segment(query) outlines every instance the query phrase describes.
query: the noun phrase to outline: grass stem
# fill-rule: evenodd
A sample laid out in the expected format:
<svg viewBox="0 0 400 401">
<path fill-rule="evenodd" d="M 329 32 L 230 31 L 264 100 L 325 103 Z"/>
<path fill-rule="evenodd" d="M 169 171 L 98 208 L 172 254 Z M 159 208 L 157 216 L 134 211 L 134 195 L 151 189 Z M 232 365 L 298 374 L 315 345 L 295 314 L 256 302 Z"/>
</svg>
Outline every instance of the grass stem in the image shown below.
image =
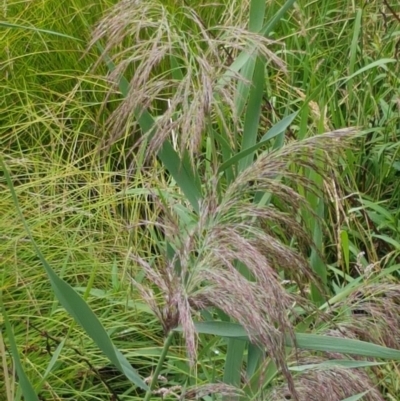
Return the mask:
<svg viewBox="0 0 400 401">
<path fill-rule="evenodd" d="M 171 330 L 164 342 L 164 346 L 154 373 L 152 377 L 150 385 L 147 391 L 145 396 L 144 401 L 149 401 L 151 397 L 153 391 L 158 380 L 158 377 L 162 368 L 164 362 L 170 347 L 174 333 Z"/>
</svg>

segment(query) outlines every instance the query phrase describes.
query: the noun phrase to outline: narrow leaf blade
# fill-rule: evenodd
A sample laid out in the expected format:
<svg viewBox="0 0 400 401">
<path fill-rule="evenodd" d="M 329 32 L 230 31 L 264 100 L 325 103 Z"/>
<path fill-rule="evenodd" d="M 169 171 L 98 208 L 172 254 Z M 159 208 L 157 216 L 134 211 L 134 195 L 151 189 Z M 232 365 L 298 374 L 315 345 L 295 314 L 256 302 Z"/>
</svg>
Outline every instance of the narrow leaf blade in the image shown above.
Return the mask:
<svg viewBox="0 0 400 401">
<path fill-rule="evenodd" d="M 4 322 L 6 327 L 6 331 L 10 344 L 11 352 L 14 360 L 16 371 L 18 375 L 20 387 L 24 396 L 27 401 L 40 401 L 31 383 L 26 375 L 20 360 L 17 347 L 11 325 L 9 321 L 8 316 L 5 309 L 3 304 L 3 312 Z"/>
<path fill-rule="evenodd" d="M 316 334 L 302 333 L 295 333 L 296 344 L 297 348 L 319 351 L 332 352 L 391 360 L 400 360 L 400 350 L 390 348 L 358 340 L 342 338 L 338 338 L 330 336 Z M 198 333 L 211 334 L 229 338 L 237 338 L 243 340 L 248 340 L 248 336 L 244 328 L 240 324 L 228 322 L 212 321 L 214 322 L 199 322 L 195 323 L 195 328 Z M 285 340 L 286 346 L 293 347 L 294 345 L 289 335 Z M 181 328 L 177 328 L 176 331 L 181 331 Z"/>
</svg>

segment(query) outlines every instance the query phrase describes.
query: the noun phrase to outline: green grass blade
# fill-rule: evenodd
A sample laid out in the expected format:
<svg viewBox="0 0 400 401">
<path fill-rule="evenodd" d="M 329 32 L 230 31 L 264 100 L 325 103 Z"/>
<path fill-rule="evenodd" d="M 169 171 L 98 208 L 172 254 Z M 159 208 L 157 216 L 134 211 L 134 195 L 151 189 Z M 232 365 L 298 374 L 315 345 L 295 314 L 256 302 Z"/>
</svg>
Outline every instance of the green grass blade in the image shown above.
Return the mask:
<svg viewBox="0 0 400 401">
<path fill-rule="evenodd" d="M 182 72 L 182 69 L 177 58 L 175 56 L 171 55 L 170 56 L 171 70 L 171 74 L 174 80 L 181 80 L 185 77 L 184 76 Z"/>
<path fill-rule="evenodd" d="M 350 271 L 350 256 L 349 243 L 349 239 L 348 234 L 346 230 L 342 230 L 340 233 L 341 249 L 344 260 L 345 267 L 345 271 L 348 275 Z"/>
<path fill-rule="evenodd" d="M 348 339 L 314 334 L 300 333 L 296 333 L 296 340 L 298 348 L 317 351 L 336 352 L 344 354 L 357 355 L 361 356 L 393 360 L 400 360 L 400 351 L 371 343 L 358 340 Z M 288 347 L 292 345 L 290 339 L 288 339 L 287 343 Z"/>
<path fill-rule="evenodd" d="M 252 81 L 253 76 L 256 63 L 256 58 L 250 58 L 241 70 L 241 74 L 245 80 L 238 82 L 237 89 L 235 95 L 235 104 L 236 110 L 238 115 L 241 115 L 244 109 L 244 107 L 247 101 L 250 90 L 250 88 L 247 81 Z M 250 6 L 249 31 L 253 32 L 257 32 L 261 29 L 264 20 L 266 4 L 264 0 L 252 0 Z"/>
<path fill-rule="evenodd" d="M 218 86 L 222 86 L 226 85 L 229 80 L 235 76 L 234 72 L 235 73 L 239 72 L 254 55 L 256 46 L 251 46 L 248 50 L 242 51 L 231 65 L 229 69 L 217 83 Z M 260 33 L 265 36 L 268 36 L 272 31 L 276 25 L 287 11 L 292 7 L 296 0 L 288 0 L 268 23 L 261 29 Z"/>
<path fill-rule="evenodd" d="M 377 67 L 384 66 L 390 63 L 394 63 L 399 62 L 395 59 L 388 58 L 384 58 L 375 61 L 361 68 L 349 76 L 338 80 L 331 84 L 331 85 L 338 82 L 343 82 L 345 83 L 357 76 L 369 70 Z"/>
<path fill-rule="evenodd" d="M 264 20 L 266 7 L 266 3 L 265 0 L 252 0 L 250 6 L 249 31 L 254 32 L 258 32 L 262 27 Z"/>
<path fill-rule="evenodd" d="M 332 337 L 323 335 L 303 333 L 296 333 L 295 336 L 297 348 L 317 351 L 334 352 L 345 354 L 393 360 L 400 360 L 400 350 L 390 348 L 358 340 Z M 214 321 L 215 322 L 199 322 L 195 323 L 195 328 L 198 333 L 218 335 L 222 337 L 233 338 L 244 340 L 248 340 L 247 334 L 244 328 L 238 324 L 234 323 Z M 293 347 L 293 343 L 289 335 L 285 340 L 287 347 Z M 182 331 L 178 327 L 175 331 Z"/>
<path fill-rule="evenodd" d="M 52 357 L 44 374 L 43 373 L 43 377 L 42 382 L 44 382 L 49 374 L 52 370 L 58 359 L 61 352 L 62 352 L 66 339 L 63 339 L 58 345 L 52 356 Z"/>
<path fill-rule="evenodd" d="M 305 371 L 313 369 L 318 370 L 330 368 L 334 367 L 339 366 L 343 368 L 353 369 L 360 368 L 375 366 L 384 365 L 386 362 L 379 362 L 363 361 L 355 360 L 339 359 L 334 360 L 327 360 L 323 362 L 315 364 L 307 364 L 289 367 L 289 370 L 299 372 Z"/>
<path fill-rule="evenodd" d="M 39 385 L 38 384 L 38 389 L 42 389 L 42 387 L 48 378 L 48 377 L 50 373 L 55 367 L 59 357 L 64 347 L 66 341 L 65 337 L 58 345 L 52 356 L 44 374 L 43 375 Z"/>
<path fill-rule="evenodd" d="M 270 34 L 275 27 L 277 23 L 281 20 L 284 14 L 292 7 L 296 0 L 289 0 L 285 2 L 285 3 L 274 16 L 266 25 L 263 29 L 262 27 L 261 34 L 265 36 L 271 35 Z"/>
<path fill-rule="evenodd" d="M 86 303 L 71 286 L 59 277 L 57 275 L 50 266 L 41 252 L 32 235 L 29 227 L 21 211 L 15 190 L 14 189 L 10 175 L 3 159 L 0 159 L 0 165 L 3 171 L 19 216 L 34 248 L 45 269 L 54 292 L 61 304 L 74 319 L 86 332 L 114 365 L 133 383 L 143 389 L 147 389 L 147 386 L 137 373 L 122 354 L 115 346 L 97 317 Z"/>
<path fill-rule="evenodd" d="M 313 221 L 313 241 L 316 247 L 312 249 L 310 260 L 310 264 L 313 270 L 320 280 L 320 282 L 325 289 L 327 285 L 327 271 L 326 266 L 320 255 L 323 251 L 323 236 L 321 226 L 321 222 L 324 217 L 324 211 L 325 209 L 323 199 L 317 199 L 316 212 L 318 218 Z M 311 296 L 313 301 L 316 305 L 320 305 L 324 303 L 325 298 L 316 285 L 312 283 L 311 286 Z"/>
<path fill-rule="evenodd" d="M 29 30 L 39 33 L 47 34 L 56 36 L 68 39 L 72 39 L 72 40 L 81 42 L 82 40 L 79 39 L 72 36 L 53 31 L 49 30 L 41 29 L 34 27 L 32 27 L 21 25 L 0 21 L 0 27 L 16 29 Z"/>
<path fill-rule="evenodd" d="M 198 333 L 215 335 L 223 337 L 232 338 L 239 338 L 247 342 L 248 337 L 246 332 L 242 326 L 236 323 L 225 321 L 208 321 L 204 322 L 195 322 L 195 328 Z M 182 332 L 182 329 L 179 325 L 174 331 Z"/>
<path fill-rule="evenodd" d="M 242 142 L 241 146 L 241 150 L 244 150 L 253 146 L 256 144 L 262 105 L 262 101 L 265 75 L 265 62 L 260 59 L 262 58 L 257 58 L 255 65 L 253 78 L 246 112 Z M 239 172 L 244 170 L 252 163 L 254 154 L 252 153 L 239 161 Z"/>
<path fill-rule="evenodd" d="M 271 128 L 261 139 L 258 143 L 242 151 L 237 153 L 232 157 L 225 162 L 220 166 L 218 171 L 219 173 L 223 172 L 230 167 L 237 164 L 240 160 L 249 155 L 253 153 L 269 141 L 279 135 L 285 132 L 288 126 L 291 124 L 298 113 L 296 112 L 285 117 Z"/>
<path fill-rule="evenodd" d="M 199 210 L 199 202 L 202 197 L 200 185 L 200 179 L 198 174 L 194 173 L 191 167 L 189 158 L 187 152 L 184 155 L 183 159 L 180 159 L 179 155 L 173 148 L 170 142 L 166 141 L 158 153 L 158 156 L 163 164 L 172 176 L 193 207 L 193 208 L 197 213 Z"/>
<path fill-rule="evenodd" d="M 365 391 L 363 392 L 346 398 L 347 399 L 340 400 L 343 401 L 357 401 L 361 399 L 367 394 L 368 394 L 369 391 Z"/>
<path fill-rule="evenodd" d="M 246 342 L 232 338 L 228 339 L 228 345 L 227 352 L 224 369 L 224 383 L 239 387 L 241 380 L 241 372 L 243 361 L 243 356 L 246 344 Z"/>
<path fill-rule="evenodd" d="M 285 117 L 268 130 L 266 134 L 261 138 L 261 141 L 268 141 L 285 132 L 285 131 L 292 123 L 297 116 L 299 112 L 294 112 Z"/>
<path fill-rule="evenodd" d="M 233 151 L 232 147 L 229 142 L 224 128 L 221 123 L 220 132 L 218 132 L 211 127 L 210 129 L 216 142 L 220 145 L 221 149 L 222 158 L 223 162 L 227 161 L 232 157 Z M 224 172 L 228 182 L 232 182 L 234 178 L 234 173 L 233 169 L 228 166 L 224 170 L 219 169 L 219 172 Z"/>
<path fill-rule="evenodd" d="M 250 92 L 251 87 L 247 81 L 251 81 L 253 76 L 256 62 L 255 56 L 250 58 L 241 69 L 241 74 L 245 79 L 238 82 L 237 87 L 235 93 L 235 105 L 236 111 L 238 116 L 241 116 L 243 112 L 246 103 Z"/>
<path fill-rule="evenodd" d="M 247 378 L 249 379 L 254 375 L 256 371 L 260 361 L 264 354 L 264 353 L 263 349 L 256 345 L 249 342 L 248 349 L 247 365 L 246 372 Z"/>
<path fill-rule="evenodd" d="M 358 50 L 359 39 L 361 31 L 361 25 L 363 9 L 358 9 L 360 10 L 357 10 L 356 16 L 354 24 L 354 29 L 353 36 L 350 48 L 349 63 L 349 75 L 352 75 L 354 72 L 355 63 Z"/>
<path fill-rule="evenodd" d="M 22 366 L 19 356 L 17 347 L 13 333 L 12 328 L 7 314 L 3 304 L 2 306 L 2 312 L 6 329 L 6 333 L 9 340 L 11 351 L 13 358 L 17 374 L 18 374 L 19 384 L 23 394 L 25 401 L 40 401 L 32 385 L 26 375 Z"/>
</svg>

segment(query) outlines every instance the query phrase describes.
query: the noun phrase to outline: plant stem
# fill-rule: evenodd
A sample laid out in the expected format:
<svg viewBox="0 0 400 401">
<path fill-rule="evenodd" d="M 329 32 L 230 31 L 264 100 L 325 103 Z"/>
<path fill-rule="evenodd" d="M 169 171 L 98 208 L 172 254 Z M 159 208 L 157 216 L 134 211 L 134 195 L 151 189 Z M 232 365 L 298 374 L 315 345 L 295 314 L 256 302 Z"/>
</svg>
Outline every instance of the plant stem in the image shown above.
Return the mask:
<svg viewBox="0 0 400 401">
<path fill-rule="evenodd" d="M 158 380 L 158 377 L 167 354 L 173 337 L 173 331 L 170 331 L 167 337 L 164 342 L 164 345 L 163 350 L 157 365 L 150 384 L 143 401 L 149 401 L 155 386 Z"/>
</svg>

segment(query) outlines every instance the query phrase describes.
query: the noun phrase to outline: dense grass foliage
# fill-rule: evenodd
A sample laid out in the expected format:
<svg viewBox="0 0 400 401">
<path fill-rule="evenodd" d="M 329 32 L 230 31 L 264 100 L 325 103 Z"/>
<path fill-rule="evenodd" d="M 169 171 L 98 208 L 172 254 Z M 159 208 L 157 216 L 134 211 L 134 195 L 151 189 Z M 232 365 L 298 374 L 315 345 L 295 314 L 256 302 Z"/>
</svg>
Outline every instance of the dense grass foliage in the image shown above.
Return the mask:
<svg viewBox="0 0 400 401">
<path fill-rule="evenodd" d="M 350 0 L 318 1 L 220 0 L 216 2 L 101 0 L 96 2 L 41 0 L 3 1 L 0 22 L 0 46 L 2 53 L 0 92 L 0 329 L 0 400 L 148 400 L 152 399 L 253 400 L 396 400 L 400 398 L 400 284 L 400 182 L 399 7 L 385 0 L 359 5 Z"/>
</svg>

